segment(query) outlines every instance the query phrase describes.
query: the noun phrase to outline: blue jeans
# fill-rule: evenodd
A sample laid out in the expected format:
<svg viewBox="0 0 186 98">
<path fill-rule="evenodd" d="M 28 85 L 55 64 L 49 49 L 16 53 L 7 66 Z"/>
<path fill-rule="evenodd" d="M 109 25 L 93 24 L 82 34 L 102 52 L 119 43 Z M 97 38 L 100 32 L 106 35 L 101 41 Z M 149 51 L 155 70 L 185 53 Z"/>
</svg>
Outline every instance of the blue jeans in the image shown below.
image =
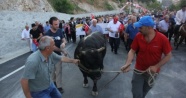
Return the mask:
<svg viewBox="0 0 186 98">
<path fill-rule="evenodd" d="M 60 92 L 58 90 L 54 84 L 55 83 L 51 83 L 51 85 L 49 86 L 50 87 L 42 91 L 35 92 L 31 92 L 31 96 L 34 98 L 62 98 L 62 96 Z"/>
<path fill-rule="evenodd" d="M 32 44 L 32 50 L 33 52 L 37 51 L 37 47 L 33 42 Z"/>
</svg>

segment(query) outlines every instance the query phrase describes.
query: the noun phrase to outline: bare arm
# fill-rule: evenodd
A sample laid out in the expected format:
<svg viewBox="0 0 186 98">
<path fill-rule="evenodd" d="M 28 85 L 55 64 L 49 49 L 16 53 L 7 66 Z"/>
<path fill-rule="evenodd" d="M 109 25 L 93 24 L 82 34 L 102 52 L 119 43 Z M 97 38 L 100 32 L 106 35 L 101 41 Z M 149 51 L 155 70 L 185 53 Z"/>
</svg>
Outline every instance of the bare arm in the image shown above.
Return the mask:
<svg viewBox="0 0 186 98">
<path fill-rule="evenodd" d="M 79 62 L 79 60 L 77 59 L 73 59 L 66 57 L 62 57 L 61 60 L 62 62 L 71 63 L 78 64 Z"/>
<path fill-rule="evenodd" d="M 64 37 L 62 40 L 62 45 L 61 43 L 60 47 L 63 48 L 61 49 L 57 47 L 55 45 L 54 49 L 55 51 L 62 52 L 64 55 L 65 53 L 66 52 L 62 50 L 64 48 L 65 48 L 66 41 Z"/>
<path fill-rule="evenodd" d="M 27 98 L 32 98 L 30 92 L 28 84 L 28 80 L 26 79 L 21 79 L 21 85 L 24 93 L 26 97 Z"/>
<path fill-rule="evenodd" d="M 41 32 L 40 35 L 37 39 L 38 40 L 43 36 Z"/>
<path fill-rule="evenodd" d="M 161 60 L 160 62 L 153 66 L 150 66 L 150 70 L 153 72 L 157 72 L 158 68 L 162 67 L 163 65 L 169 61 L 172 55 L 171 51 L 170 53 L 166 54 Z"/>
<path fill-rule="evenodd" d="M 128 54 L 126 63 L 121 67 L 121 70 L 124 72 L 128 72 L 130 69 L 129 65 L 131 64 L 135 54 L 135 51 L 132 49 L 131 48 Z"/>
</svg>

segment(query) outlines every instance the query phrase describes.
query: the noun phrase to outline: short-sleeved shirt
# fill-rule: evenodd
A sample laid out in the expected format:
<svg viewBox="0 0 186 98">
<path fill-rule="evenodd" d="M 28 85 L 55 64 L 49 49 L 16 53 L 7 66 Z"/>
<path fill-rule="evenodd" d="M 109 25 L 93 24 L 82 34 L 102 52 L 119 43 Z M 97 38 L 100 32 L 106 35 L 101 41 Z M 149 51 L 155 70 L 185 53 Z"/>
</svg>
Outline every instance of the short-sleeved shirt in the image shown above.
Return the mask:
<svg viewBox="0 0 186 98">
<path fill-rule="evenodd" d="M 61 56 L 60 56 L 55 53 L 53 53 L 49 56 L 48 61 L 46 61 L 44 56 L 43 56 L 39 50 L 35 52 L 28 57 L 26 63 L 25 62 L 25 67 L 24 72 L 22 78 L 27 79 L 28 79 L 29 87 L 30 91 L 32 92 L 36 92 L 44 90 L 48 88 L 53 81 L 52 80 L 51 76 L 54 69 L 55 64 L 59 62 L 61 60 Z"/>
<path fill-rule="evenodd" d="M 37 39 L 40 35 L 41 34 L 42 34 L 40 30 L 38 29 L 34 30 L 32 29 L 31 28 L 30 33 L 32 36 L 32 38 Z"/>
<path fill-rule="evenodd" d="M 118 20 L 116 24 L 114 24 L 113 20 L 108 23 L 107 28 L 110 28 L 114 33 L 109 32 L 109 37 L 113 37 L 113 38 L 119 38 L 119 35 L 118 35 L 118 37 L 115 37 L 116 32 L 118 32 L 119 29 L 119 27 L 121 23 Z M 118 34 L 119 34 L 119 33 Z"/>
<path fill-rule="evenodd" d="M 169 22 L 168 24 L 165 20 L 161 20 L 159 23 L 159 25 L 158 25 L 161 29 L 166 31 L 166 32 L 162 32 L 162 33 L 166 33 L 167 32 L 169 28 Z M 160 32 L 161 32 L 161 31 L 160 30 Z"/>
<path fill-rule="evenodd" d="M 167 38 L 162 34 L 157 31 L 155 31 L 156 33 L 155 37 L 154 37 L 150 43 L 147 42 L 144 37 L 141 33 L 138 33 L 134 39 L 132 44 L 131 47 L 134 51 L 138 52 L 136 62 L 135 68 L 139 70 L 144 71 L 149 68 L 149 67 L 154 65 L 160 62 L 162 55 L 162 54 L 166 54 L 170 53 L 172 49 L 170 44 Z"/>
<path fill-rule="evenodd" d="M 97 25 L 95 26 L 91 25 L 90 28 L 93 34 L 93 32 L 99 32 L 103 34 L 103 30 L 102 30 L 101 26 Z"/>
<path fill-rule="evenodd" d="M 132 23 L 128 25 L 126 31 L 127 34 L 129 34 L 129 38 L 133 40 L 138 32 L 139 32 L 138 28 L 134 27 Z"/>
<path fill-rule="evenodd" d="M 56 48 L 57 46 L 59 49 L 62 42 L 62 38 L 63 40 L 64 36 L 61 29 L 59 29 L 54 33 L 50 30 L 49 29 L 45 35 L 51 36 L 54 40 L 55 44 Z M 56 53 L 60 55 L 61 55 L 61 53 L 57 51 L 53 51 Z"/>
</svg>

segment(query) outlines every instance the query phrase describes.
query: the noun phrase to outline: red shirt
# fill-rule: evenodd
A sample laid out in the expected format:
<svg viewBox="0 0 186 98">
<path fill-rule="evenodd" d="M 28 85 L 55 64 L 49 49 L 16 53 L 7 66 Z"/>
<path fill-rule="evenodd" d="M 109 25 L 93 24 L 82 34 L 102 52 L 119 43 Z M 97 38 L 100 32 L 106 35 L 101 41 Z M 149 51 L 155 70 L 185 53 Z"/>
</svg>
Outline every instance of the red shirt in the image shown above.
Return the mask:
<svg viewBox="0 0 186 98">
<path fill-rule="evenodd" d="M 172 49 L 170 44 L 167 38 L 162 34 L 157 31 L 155 31 L 156 33 L 155 37 L 154 37 L 150 43 L 147 43 L 147 42 L 144 37 L 141 33 L 138 33 L 134 39 L 133 42 L 131 46 L 131 48 L 137 52 L 138 52 L 136 60 L 136 63 L 135 68 L 139 70 L 144 71 L 149 68 L 149 67 L 154 65 L 158 63 L 158 61 L 159 63 L 162 57 L 162 54 L 166 54 L 170 53 Z"/>
</svg>

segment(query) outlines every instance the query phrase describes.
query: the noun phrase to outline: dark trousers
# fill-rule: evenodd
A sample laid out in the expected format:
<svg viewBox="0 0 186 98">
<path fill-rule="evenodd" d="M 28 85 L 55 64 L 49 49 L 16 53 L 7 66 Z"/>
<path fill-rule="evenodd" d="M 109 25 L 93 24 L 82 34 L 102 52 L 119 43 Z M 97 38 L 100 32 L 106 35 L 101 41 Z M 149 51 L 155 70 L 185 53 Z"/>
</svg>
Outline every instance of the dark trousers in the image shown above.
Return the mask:
<svg viewBox="0 0 186 98">
<path fill-rule="evenodd" d="M 141 74 L 136 74 L 134 71 L 133 76 L 131 84 L 132 82 L 132 90 L 133 98 L 145 98 L 146 95 L 151 88 L 148 84 L 148 78 L 150 77 L 147 77 Z"/>
<path fill-rule="evenodd" d="M 177 42 L 178 38 L 177 36 L 179 36 L 179 32 L 178 32 L 181 25 L 176 25 L 174 31 L 175 42 Z"/>
<path fill-rule="evenodd" d="M 171 41 L 172 37 L 174 33 L 173 29 L 174 31 L 173 26 L 172 28 L 168 30 L 169 36 L 169 41 Z"/>
<path fill-rule="evenodd" d="M 129 39 L 131 38 L 127 39 L 127 48 L 128 46 L 127 51 L 130 51 L 132 42 L 133 42 L 133 39 Z"/>
<path fill-rule="evenodd" d="M 75 44 L 76 41 L 76 32 L 75 31 L 71 31 L 71 33 L 72 39 Z"/>
<path fill-rule="evenodd" d="M 71 40 L 71 34 L 66 34 L 67 40 L 69 43 Z"/>
<path fill-rule="evenodd" d="M 85 35 L 80 35 L 80 39 L 84 38 Z"/>
<path fill-rule="evenodd" d="M 115 50 L 114 51 L 116 54 L 118 49 L 119 43 L 119 38 L 117 38 L 109 37 L 109 42 L 111 47 L 111 51 Z"/>
<path fill-rule="evenodd" d="M 164 35 L 168 38 L 168 32 L 164 32 L 166 33 L 161 33 Z"/>
</svg>

